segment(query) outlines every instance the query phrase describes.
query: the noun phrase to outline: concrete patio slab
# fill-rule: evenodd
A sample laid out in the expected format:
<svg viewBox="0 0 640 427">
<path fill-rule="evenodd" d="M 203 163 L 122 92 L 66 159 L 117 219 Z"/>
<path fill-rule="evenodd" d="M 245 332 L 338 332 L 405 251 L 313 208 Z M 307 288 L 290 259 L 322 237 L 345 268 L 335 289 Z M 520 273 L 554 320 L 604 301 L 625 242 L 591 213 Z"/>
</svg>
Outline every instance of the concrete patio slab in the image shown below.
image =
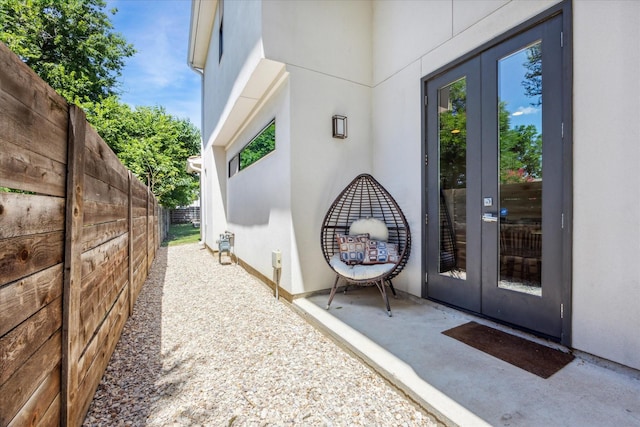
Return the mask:
<svg viewBox="0 0 640 427">
<path fill-rule="evenodd" d="M 505 426 L 640 426 L 640 372 L 599 361 L 586 355 L 578 354 L 575 360 L 548 379 L 544 379 L 480 351 L 442 334 L 446 330 L 473 320 L 549 346 L 562 348 L 558 345 L 486 320 L 399 292 L 399 298 L 390 300 L 393 317 L 388 317 L 377 288 L 350 288 L 346 294 L 338 292 L 329 311 L 325 310 L 328 294 L 319 294 L 295 300 L 293 305 L 308 319 L 344 345 L 446 424 L 468 426 L 488 425 Z"/>
</svg>

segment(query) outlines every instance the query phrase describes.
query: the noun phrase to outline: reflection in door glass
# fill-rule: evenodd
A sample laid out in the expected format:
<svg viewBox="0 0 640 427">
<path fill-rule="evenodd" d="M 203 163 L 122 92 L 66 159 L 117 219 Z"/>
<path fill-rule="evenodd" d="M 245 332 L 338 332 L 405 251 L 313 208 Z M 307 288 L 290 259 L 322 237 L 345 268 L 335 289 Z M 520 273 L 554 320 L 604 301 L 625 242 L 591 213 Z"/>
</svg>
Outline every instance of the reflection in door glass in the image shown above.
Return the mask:
<svg viewBox="0 0 640 427">
<path fill-rule="evenodd" d="M 466 79 L 463 78 L 438 90 L 439 158 L 440 181 L 439 232 L 440 236 L 439 273 L 466 280 L 466 182 L 467 176 L 466 165 L 467 149 L 466 104 Z"/>
<path fill-rule="evenodd" d="M 499 254 L 500 272 L 499 287 L 541 296 L 542 294 L 542 157 L 543 153 L 542 124 L 542 42 L 537 42 L 498 61 L 498 73 L 499 169 L 500 219 Z"/>
</svg>

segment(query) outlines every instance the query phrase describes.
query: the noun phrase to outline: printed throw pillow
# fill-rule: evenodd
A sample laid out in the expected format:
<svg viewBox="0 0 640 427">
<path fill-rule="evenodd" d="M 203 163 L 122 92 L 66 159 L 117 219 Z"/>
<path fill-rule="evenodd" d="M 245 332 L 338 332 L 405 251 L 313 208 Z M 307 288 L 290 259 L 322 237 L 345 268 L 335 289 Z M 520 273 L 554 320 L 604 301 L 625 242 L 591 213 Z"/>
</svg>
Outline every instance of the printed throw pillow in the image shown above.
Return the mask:
<svg viewBox="0 0 640 427">
<path fill-rule="evenodd" d="M 363 264 L 371 264 L 394 263 L 399 261 L 398 245 L 396 244 L 373 240 L 368 240 Z"/>
<path fill-rule="evenodd" d="M 366 244 L 369 238 L 369 234 L 351 235 L 337 234 L 337 239 L 340 255 L 340 259 L 344 262 L 351 265 L 354 264 L 361 264 L 364 259 Z"/>
</svg>

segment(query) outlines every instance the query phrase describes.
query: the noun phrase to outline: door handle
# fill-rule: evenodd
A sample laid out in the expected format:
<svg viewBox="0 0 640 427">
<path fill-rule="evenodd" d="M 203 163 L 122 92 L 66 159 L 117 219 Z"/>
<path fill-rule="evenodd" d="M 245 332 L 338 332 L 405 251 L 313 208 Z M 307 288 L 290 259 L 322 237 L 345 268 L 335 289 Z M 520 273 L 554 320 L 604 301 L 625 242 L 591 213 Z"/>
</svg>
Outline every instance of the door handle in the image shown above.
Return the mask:
<svg viewBox="0 0 640 427">
<path fill-rule="evenodd" d="M 482 216 L 482 220 L 485 222 L 498 222 L 499 217 L 491 213 L 484 213 Z"/>
</svg>

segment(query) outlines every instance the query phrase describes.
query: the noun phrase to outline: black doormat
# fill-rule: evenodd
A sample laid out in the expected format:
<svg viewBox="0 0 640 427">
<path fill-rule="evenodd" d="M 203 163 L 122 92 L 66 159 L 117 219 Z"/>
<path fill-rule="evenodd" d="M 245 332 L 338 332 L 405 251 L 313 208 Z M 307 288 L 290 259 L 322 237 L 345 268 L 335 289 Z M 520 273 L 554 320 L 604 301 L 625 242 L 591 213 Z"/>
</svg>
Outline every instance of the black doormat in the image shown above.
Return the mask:
<svg viewBox="0 0 640 427">
<path fill-rule="evenodd" d="M 534 374 L 546 379 L 558 371 L 574 359 L 573 355 L 533 342 L 475 322 L 470 322 L 443 332 L 442 333 L 458 340 L 468 345 Z"/>
</svg>

